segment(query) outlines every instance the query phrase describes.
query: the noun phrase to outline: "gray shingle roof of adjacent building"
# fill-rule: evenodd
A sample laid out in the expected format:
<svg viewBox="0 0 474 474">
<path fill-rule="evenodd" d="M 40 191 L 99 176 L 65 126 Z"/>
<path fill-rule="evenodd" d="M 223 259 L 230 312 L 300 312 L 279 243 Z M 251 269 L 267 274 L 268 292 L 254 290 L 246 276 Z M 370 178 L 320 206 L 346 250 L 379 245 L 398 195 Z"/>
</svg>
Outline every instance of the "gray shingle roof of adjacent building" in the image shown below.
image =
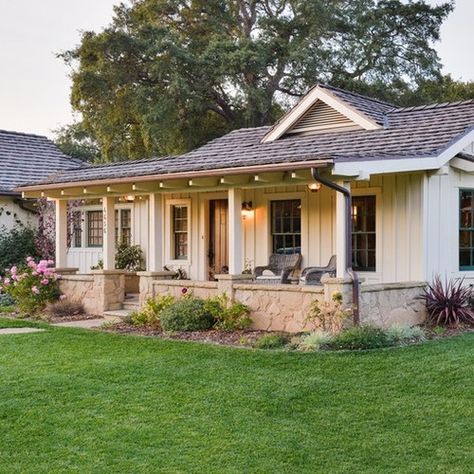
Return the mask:
<svg viewBox="0 0 474 474">
<path fill-rule="evenodd" d="M 271 142 L 260 143 L 271 127 L 263 127 L 236 130 L 197 149 L 180 156 L 157 158 L 95 166 L 86 166 L 58 173 L 43 181 L 44 184 L 99 180 L 127 177 L 155 175 L 170 175 L 174 173 L 211 171 L 211 170 L 331 159 L 335 162 L 382 160 L 436 156 L 474 127 L 474 101 L 470 101 L 404 108 L 396 108 L 389 104 L 326 86 L 334 95 L 384 125 L 376 130 L 350 130 L 284 137 Z"/>
<path fill-rule="evenodd" d="M 39 180 L 51 176 L 52 172 L 76 167 L 82 163 L 80 160 L 74 159 L 62 153 L 56 145 L 44 136 L 0 130 L 0 194 L 14 194 L 14 189 L 21 185 L 34 180 Z"/>
</svg>

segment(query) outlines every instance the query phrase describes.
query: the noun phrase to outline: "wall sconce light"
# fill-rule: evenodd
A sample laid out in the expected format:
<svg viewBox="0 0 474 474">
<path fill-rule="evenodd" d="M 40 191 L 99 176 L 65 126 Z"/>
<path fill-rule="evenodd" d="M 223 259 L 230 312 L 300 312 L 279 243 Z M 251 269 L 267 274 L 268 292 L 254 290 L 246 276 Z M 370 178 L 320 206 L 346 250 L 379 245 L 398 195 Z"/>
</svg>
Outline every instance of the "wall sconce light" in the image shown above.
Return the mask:
<svg viewBox="0 0 474 474">
<path fill-rule="evenodd" d="M 244 219 L 253 215 L 253 205 L 252 201 L 247 201 L 242 203 L 242 207 L 241 210 L 242 216 Z"/>
<path fill-rule="evenodd" d="M 135 200 L 135 196 L 133 195 L 127 195 L 119 198 L 119 201 L 122 202 L 133 202 Z"/>
<path fill-rule="evenodd" d="M 322 185 L 318 182 L 316 182 L 308 184 L 308 189 L 312 192 L 318 192 L 320 190 L 321 186 Z"/>
</svg>

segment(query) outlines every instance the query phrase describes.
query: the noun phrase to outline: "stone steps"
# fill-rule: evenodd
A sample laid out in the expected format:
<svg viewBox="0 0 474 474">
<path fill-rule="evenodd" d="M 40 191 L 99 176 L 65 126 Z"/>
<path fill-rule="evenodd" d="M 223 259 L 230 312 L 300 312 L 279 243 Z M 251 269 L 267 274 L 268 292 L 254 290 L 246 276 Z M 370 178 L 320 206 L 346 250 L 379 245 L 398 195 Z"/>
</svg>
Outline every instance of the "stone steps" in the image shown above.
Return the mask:
<svg viewBox="0 0 474 474">
<path fill-rule="evenodd" d="M 135 311 L 139 309 L 139 305 L 138 301 L 128 302 L 130 301 L 125 301 L 122 306 L 124 310 Z"/>
<path fill-rule="evenodd" d="M 127 294 L 122 305 L 122 308 L 120 309 L 105 311 L 103 315 L 106 320 L 115 322 L 126 321 L 130 320 L 130 314 L 135 311 L 139 309 L 139 294 Z"/>
</svg>

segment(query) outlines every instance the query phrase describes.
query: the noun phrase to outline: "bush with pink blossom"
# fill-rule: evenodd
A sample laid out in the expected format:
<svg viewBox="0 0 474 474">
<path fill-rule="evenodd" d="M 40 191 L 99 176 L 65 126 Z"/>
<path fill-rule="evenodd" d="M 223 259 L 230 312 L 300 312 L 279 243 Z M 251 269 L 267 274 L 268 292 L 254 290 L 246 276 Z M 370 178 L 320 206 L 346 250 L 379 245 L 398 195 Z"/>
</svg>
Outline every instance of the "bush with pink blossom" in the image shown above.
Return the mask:
<svg viewBox="0 0 474 474">
<path fill-rule="evenodd" d="M 31 316 L 36 314 L 43 309 L 47 303 L 57 300 L 60 295 L 58 281 L 59 276 L 51 266 L 55 263 L 50 260 L 41 260 L 37 262 L 31 257 L 26 258 L 26 264 L 19 267 L 13 266 L 6 270 L 5 276 L 0 281 L 0 292 L 10 295 L 16 302 L 18 310 L 23 314 Z"/>
</svg>

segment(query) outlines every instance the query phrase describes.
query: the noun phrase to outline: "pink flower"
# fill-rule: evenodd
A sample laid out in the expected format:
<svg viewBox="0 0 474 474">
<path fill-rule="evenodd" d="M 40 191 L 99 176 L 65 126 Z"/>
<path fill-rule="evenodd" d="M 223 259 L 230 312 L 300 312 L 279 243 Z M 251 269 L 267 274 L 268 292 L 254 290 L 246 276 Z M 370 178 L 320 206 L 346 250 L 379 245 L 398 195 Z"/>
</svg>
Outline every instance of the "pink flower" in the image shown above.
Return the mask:
<svg viewBox="0 0 474 474">
<path fill-rule="evenodd" d="M 38 272 L 37 271 L 33 271 L 32 274 L 34 276 L 38 276 Z"/>
<path fill-rule="evenodd" d="M 13 275 L 17 273 L 17 268 L 16 266 L 12 266 L 12 269 L 11 267 L 10 271 L 12 274 Z"/>
<path fill-rule="evenodd" d="M 41 280 L 41 284 L 44 285 L 48 285 L 49 281 L 47 278 L 45 278 Z"/>
<path fill-rule="evenodd" d="M 38 294 L 40 293 L 40 290 L 35 286 L 34 285 L 31 289 L 32 293 L 37 295 Z"/>
<path fill-rule="evenodd" d="M 186 287 L 182 288 L 181 292 L 184 296 L 188 291 L 188 288 L 184 288 Z"/>
<path fill-rule="evenodd" d="M 66 295 L 62 294 L 63 295 L 60 295 L 59 299 L 62 300 L 66 299 Z"/>
<path fill-rule="evenodd" d="M 7 285 L 9 285 L 11 280 L 9 278 L 5 278 L 4 280 L 4 284 Z"/>
<path fill-rule="evenodd" d="M 36 269 L 37 267 L 36 263 L 32 260 L 30 260 L 27 265 L 29 265 L 27 266 L 33 269 Z"/>
<path fill-rule="evenodd" d="M 29 255 L 26 259 L 27 262 L 29 262 L 33 260 L 34 259 L 30 256 Z"/>
</svg>

